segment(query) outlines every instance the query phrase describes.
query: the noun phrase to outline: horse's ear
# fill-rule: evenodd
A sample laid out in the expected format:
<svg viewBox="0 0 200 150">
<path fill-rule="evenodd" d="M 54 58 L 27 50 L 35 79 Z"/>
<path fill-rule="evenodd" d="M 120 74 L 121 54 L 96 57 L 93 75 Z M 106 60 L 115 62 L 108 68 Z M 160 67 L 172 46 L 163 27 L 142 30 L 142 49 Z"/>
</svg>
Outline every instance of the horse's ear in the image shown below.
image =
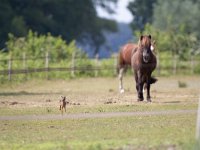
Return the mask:
<svg viewBox="0 0 200 150">
<path fill-rule="evenodd" d="M 154 39 L 152 43 L 154 46 L 156 43 L 156 41 Z"/>
<path fill-rule="evenodd" d="M 143 35 L 140 36 L 140 41 L 142 41 L 143 37 Z"/>
<path fill-rule="evenodd" d="M 151 39 L 151 35 L 149 35 L 150 40 Z"/>
</svg>

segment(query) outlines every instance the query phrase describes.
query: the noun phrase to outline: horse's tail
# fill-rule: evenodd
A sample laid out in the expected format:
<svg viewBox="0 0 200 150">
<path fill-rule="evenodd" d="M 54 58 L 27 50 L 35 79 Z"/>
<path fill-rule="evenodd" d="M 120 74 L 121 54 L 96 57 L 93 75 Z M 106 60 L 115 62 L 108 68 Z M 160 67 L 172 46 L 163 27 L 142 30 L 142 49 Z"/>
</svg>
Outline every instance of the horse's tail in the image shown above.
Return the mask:
<svg viewBox="0 0 200 150">
<path fill-rule="evenodd" d="M 157 82 L 159 80 L 154 77 L 151 77 L 150 80 L 150 84 L 153 84 Z"/>
<path fill-rule="evenodd" d="M 117 66 L 116 69 L 116 73 L 119 74 L 119 66 Z"/>
<path fill-rule="evenodd" d="M 159 80 L 153 77 L 151 77 L 150 80 L 150 84 L 153 84 L 157 82 Z M 144 85 L 144 87 L 143 91 L 146 90 L 147 86 L 146 82 Z"/>
</svg>

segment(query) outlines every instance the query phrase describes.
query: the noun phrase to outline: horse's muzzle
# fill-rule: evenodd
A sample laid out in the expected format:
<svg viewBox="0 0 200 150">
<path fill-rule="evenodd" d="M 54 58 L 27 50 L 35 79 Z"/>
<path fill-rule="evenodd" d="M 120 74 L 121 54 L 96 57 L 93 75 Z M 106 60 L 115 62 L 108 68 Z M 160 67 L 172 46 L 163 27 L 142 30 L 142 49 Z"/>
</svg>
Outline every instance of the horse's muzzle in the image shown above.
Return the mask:
<svg viewBox="0 0 200 150">
<path fill-rule="evenodd" d="M 146 55 L 143 55 L 143 60 L 146 64 L 147 63 L 150 61 L 150 57 L 147 53 Z"/>
</svg>

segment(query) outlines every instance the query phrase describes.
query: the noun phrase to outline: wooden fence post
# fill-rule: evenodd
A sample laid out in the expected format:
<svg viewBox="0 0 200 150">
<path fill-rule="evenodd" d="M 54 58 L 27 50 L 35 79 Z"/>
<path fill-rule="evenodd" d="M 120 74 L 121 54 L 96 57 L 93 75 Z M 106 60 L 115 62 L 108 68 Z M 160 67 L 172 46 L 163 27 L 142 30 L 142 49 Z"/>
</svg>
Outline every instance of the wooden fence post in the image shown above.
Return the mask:
<svg viewBox="0 0 200 150">
<path fill-rule="evenodd" d="M 71 70 L 71 76 L 74 77 L 75 77 L 75 52 L 72 53 L 72 57 Z"/>
<path fill-rule="evenodd" d="M 8 62 L 8 80 L 11 81 L 12 69 L 12 57 L 10 55 Z"/>
<path fill-rule="evenodd" d="M 25 74 L 25 79 L 27 79 L 27 72 L 26 59 L 26 53 L 24 51 L 23 56 L 23 67 Z"/>
<path fill-rule="evenodd" d="M 157 70 L 159 76 L 160 74 L 160 56 L 158 51 L 157 56 L 157 68 L 158 72 Z"/>
<path fill-rule="evenodd" d="M 196 129 L 196 144 L 194 148 L 194 150 L 199 150 L 200 148 L 200 94 L 199 96 L 198 108 L 197 115 Z"/>
<path fill-rule="evenodd" d="M 95 77 L 99 76 L 98 75 L 98 74 L 99 70 L 98 72 L 99 66 L 99 56 L 100 55 L 96 54 L 95 59 Z"/>
<path fill-rule="evenodd" d="M 174 60 L 173 69 L 173 74 L 175 75 L 177 72 L 177 60 L 178 56 L 176 55 L 174 55 L 174 59 L 172 60 Z"/>
<path fill-rule="evenodd" d="M 197 118 L 196 131 L 196 140 L 199 141 L 200 141 L 200 95 L 199 98 L 198 109 L 197 114 Z"/>
<path fill-rule="evenodd" d="M 194 56 L 192 54 L 191 59 L 191 74 L 195 73 L 194 72 Z"/>
<path fill-rule="evenodd" d="M 49 52 L 47 51 L 46 53 L 45 62 L 46 76 L 47 81 L 49 78 L 48 74 L 49 70 Z"/>
</svg>

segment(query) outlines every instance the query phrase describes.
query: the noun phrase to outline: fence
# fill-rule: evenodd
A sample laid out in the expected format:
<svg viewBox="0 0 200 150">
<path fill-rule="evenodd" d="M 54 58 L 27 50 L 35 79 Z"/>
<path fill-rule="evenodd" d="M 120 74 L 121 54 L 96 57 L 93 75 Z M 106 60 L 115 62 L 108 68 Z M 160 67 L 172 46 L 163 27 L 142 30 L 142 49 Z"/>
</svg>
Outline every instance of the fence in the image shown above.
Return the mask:
<svg viewBox="0 0 200 150">
<path fill-rule="evenodd" d="M 86 72 L 90 72 L 93 74 L 89 74 L 96 77 L 103 74 L 101 72 L 106 70 L 108 72 L 104 74 L 106 74 L 113 75 L 117 75 L 117 65 L 118 59 L 117 55 L 113 55 L 113 57 L 104 59 L 99 59 L 98 54 L 96 57 L 88 59 L 89 58 L 84 58 L 76 57 L 74 53 L 70 58 L 68 58 L 61 60 L 56 60 L 48 55 L 50 53 L 46 53 L 45 57 L 34 58 L 26 57 L 25 53 L 24 52 L 22 58 L 11 58 L 11 57 L 8 59 L 0 60 L 0 64 L 3 63 L 1 66 L 0 72 L 0 76 L 5 80 L 5 79 L 7 75 L 7 80 L 11 81 L 14 75 L 20 75 L 24 74 L 26 77 L 28 74 L 37 73 L 44 73 L 43 75 L 46 79 L 50 79 L 49 78 L 50 73 L 55 72 L 63 72 L 68 73 L 68 76 L 72 77 L 76 77 L 77 72 L 82 72 L 83 75 Z M 199 67 L 200 61 L 197 59 L 191 58 L 193 59 L 187 60 L 179 60 L 178 57 L 171 58 L 171 57 L 166 58 L 168 57 L 162 58 L 162 57 L 158 59 L 158 63 L 156 71 L 157 74 L 171 74 L 184 73 L 191 74 L 198 73 L 198 71 L 200 71 Z M 31 62 L 33 63 L 28 63 Z"/>
<path fill-rule="evenodd" d="M 22 74 L 26 75 L 34 73 L 45 73 L 46 78 L 49 79 L 49 73 L 54 72 L 65 72 L 69 73 L 71 77 L 75 77 L 77 71 L 82 71 L 93 72 L 95 77 L 98 76 L 100 71 L 105 70 L 111 71 L 112 69 L 112 74 L 117 74 L 116 70 L 117 64 L 117 58 L 116 54 L 115 56 L 111 58 L 105 59 L 104 60 L 108 61 L 106 60 L 114 61 L 109 64 L 110 65 L 105 65 L 102 67 L 101 63 L 100 63 L 103 59 L 99 59 L 98 55 L 94 58 L 87 58 L 75 57 L 75 53 L 70 57 L 65 59 L 59 60 L 60 62 L 55 66 L 55 65 L 57 61 L 50 57 L 48 52 L 45 56 L 46 57 L 42 57 L 34 58 L 26 57 L 25 52 L 22 57 L 23 58 L 12 58 L 0 60 L 0 76 L 3 77 L 7 76 L 7 80 L 11 81 L 14 75 L 22 75 Z M 34 67 L 33 68 L 34 64 L 33 62 L 30 66 L 30 61 L 35 62 L 39 62 L 40 60 L 40 64 L 39 67 Z M 62 60 L 66 65 L 64 66 L 59 64 Z M 83 65 L 80 65 L 80 59 L 83 63 Z M 88 61 L 88 63 L 84 62 Z M 53 62 L 50 61 L 54 60 Z M 78 64 L 76 63 L 79 62 Z"/>
</svg>

